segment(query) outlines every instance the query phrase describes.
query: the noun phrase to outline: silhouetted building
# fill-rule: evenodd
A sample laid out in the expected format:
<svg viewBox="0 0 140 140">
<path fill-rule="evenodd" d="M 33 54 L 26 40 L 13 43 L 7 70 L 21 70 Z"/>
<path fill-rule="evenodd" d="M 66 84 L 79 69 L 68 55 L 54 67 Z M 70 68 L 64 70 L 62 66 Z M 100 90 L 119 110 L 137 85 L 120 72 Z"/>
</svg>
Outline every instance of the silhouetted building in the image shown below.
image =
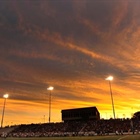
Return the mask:
<svg viewBox="0 0 140 140">
<path fill-rule="evenodd" d="M 86 108 L 81 108 L 69 109 L 63 110 L 61 111 L 62 115 L 62 119 L 64 122 L 73 121 L 79 121 L 94 120 L 99 120 L 100 118 L 100 114 L 96 107 L 84 107 Z"/>
</svg>

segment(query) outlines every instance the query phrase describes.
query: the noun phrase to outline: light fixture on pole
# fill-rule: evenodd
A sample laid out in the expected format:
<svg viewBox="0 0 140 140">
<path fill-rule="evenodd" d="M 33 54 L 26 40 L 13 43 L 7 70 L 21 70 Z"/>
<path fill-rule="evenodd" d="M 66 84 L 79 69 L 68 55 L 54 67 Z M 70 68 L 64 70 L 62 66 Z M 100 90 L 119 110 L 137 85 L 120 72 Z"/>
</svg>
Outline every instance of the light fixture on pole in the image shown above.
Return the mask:
<svg viewBox="0 0 140 140">
<path fill-rule="evenodd" d="M 51 93 L 54 88 L 54 87 L 51 86 L 46 89 L 50 91 L 49 96 L 49 120 L 48 120 L 50 124 L 51 118 Z"/>
<path fill-rule="evenodd" d="M 110 92 L 111 96 L 112 106 L 114 118 L 115 120 L 115 111 L 114 104 L 112 91 L 111 82 L 113 80 L 113 76 L 110 76 L 105 79 L 109 81 Z"/>
<path fill-rule="evenodd" d="M 3 96 L 4 100 L 3 110 L 2 114 L 1 127 L 2 128 L 3 127 L 3 123 L 5 110 L 6 100 L 9 96 L 8 94 L 4 94 Z"/>
</svg>

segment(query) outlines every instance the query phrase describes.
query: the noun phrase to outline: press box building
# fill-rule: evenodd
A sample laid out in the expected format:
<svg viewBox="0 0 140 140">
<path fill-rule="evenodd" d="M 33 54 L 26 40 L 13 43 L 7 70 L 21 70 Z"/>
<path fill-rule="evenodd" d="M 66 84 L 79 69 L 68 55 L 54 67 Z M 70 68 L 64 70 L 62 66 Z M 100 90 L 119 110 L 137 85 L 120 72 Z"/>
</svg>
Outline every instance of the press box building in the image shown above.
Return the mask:
<svg viewBox="0 0 140 140">
<path fill-rule="evenodd" d="M 62 121 L 66 122 L 71 121 L 80 121 L 95 120 L 99 120 L 100 118 L 100 114 L 96 107 L 86 107 L 84 108 L 79 108 L 69 109 L 63 110 L 61 111 L 62 115 Z"/>
</svg>

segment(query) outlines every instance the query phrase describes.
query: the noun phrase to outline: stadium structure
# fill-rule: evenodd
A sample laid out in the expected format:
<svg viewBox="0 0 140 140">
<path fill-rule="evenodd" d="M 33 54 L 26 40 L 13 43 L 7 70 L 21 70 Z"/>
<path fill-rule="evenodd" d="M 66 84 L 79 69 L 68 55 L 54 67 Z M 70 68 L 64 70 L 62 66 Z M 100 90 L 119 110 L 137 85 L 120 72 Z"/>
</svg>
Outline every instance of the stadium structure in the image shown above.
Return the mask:
<svg viewBox="0 0 140 140">
<path fill-rule="evenodd" d="M 82 121 L 95 120 L 99 120 L 100 118 L 100 114 L 97 108 L 95 107 L 84 107 L 86 108 L 81 108 L 69 109 L 63 110 L 61 111 L 62 115 L 62 121 L 66 122 L 71 121 Z"/>
<path fill-rule="evenodd" d="M 140 113 L 138 112 L 134 113 L 134 115 L 131 119 L 127 118 L 118 119 L 110 119 L 106 120 L 104 119 L 100 119 L 100 114 L 98 110 L 95 106 L 90 107 L 78 108 L 77 108 L 61 110 L 62 118 L 62 122 L 56 122 L 58 123 L 51 122 L 45 123 L 39 124 L 41 123 L 35 124 L 24 124 L 13 126 L 9 126 L 0 129 L 0 136 L 3 137 L 7 136 L 12 138 L 17 137 L 64 137 L 69 136 L 67 137 L 74 136 L 104 136 L 109 135 L 107 136 L 118 135 L 123 135 L 140 134 L 140 121 L 139 117 Z"/>
</svg>

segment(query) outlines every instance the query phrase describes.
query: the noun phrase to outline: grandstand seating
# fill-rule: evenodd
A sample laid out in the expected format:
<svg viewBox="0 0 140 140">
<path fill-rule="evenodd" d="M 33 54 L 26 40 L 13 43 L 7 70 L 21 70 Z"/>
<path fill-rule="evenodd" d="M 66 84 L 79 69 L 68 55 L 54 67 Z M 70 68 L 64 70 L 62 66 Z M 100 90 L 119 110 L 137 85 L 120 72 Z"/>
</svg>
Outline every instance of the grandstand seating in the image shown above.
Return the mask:
<svg viewBox="0 0 140 140">
<path fill-rule="evenodd" d="M 33 136 L 38 137 L 42 137 L 47 136 L 45 137 L 56 136 L 68 136 L 87 135 L 103 135 L 118 134 L 122 134 L 125 132 L 129 133 L 129 132 L 133 130 L 132 127 L 132 125 L 130 119 L 111 119 L 109 120 L 101 120 L 93 121 L 95 120 L 83 121 L 73 121 L 65 123 L 64 122 L 56 123 L 52 123 L 36 124 L 20 125 L 11 132 L 8 135 L 8 136 L 13 137 L 31 137 Z M 140 132 L 140 122 L 136 120 L 133 120 L 133 126 L 135 131 Z"/>
</svg>

